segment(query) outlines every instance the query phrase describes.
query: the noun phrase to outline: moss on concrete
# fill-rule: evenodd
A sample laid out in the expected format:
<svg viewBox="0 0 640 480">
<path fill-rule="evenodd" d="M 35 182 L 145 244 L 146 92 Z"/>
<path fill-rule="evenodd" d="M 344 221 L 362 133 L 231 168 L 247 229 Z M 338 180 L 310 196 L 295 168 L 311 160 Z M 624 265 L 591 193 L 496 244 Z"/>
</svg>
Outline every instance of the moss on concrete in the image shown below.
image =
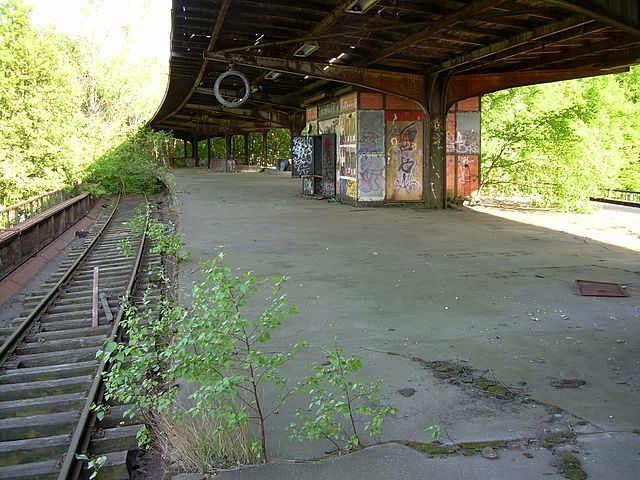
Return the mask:
<svg viewBox="0 0 640 480">
<path fill-rule="evenodd" d="M 540 445 L 548 449 L 552 449 L 557 446 L 560 445 L 573 443 L 575 441 L 576 437 L 575 433 L 571 432 L 553 432 L 539 439 Z"/>
<path fill-rule="evenodd" d="M 498 385 L 494 382 L 484 377 L 479 377 L 474 380 L 474 385 L 478 388 L 484 391 L 507 398 L 512 398 L 513 394 L 506 386 Z"/>
<path fill-rule="evenodd" d="M 456 452 L 458 449 L 453 446 L 449 446 L 443 445 L 436 443 L 426 443 L 414 441 L 404 440 L 396 442 L 409 447 L 424 453 L 432 455 L 446 455 L 451 454 Z"/>
<path fill-rule="evenodd" d="M 464 442 L 457 444 L 466 454 L 471 454 L 480 453 L 484 447 L 490 447 L 496 449 L 504 449 L 508 447 L 507 442 L 502 440 L 494 440 L 492 441 L 468 442 Z"/>
<path fill-rule="evenodd" d="M 565 454 L 562 458 L 560 467 L 560 471 L 563 476 L 572 480 L 586 480 L 588 477 L 585 471 L 582 469 L 580 461 L 575 455 L 571 454 Z"/>
</svg>

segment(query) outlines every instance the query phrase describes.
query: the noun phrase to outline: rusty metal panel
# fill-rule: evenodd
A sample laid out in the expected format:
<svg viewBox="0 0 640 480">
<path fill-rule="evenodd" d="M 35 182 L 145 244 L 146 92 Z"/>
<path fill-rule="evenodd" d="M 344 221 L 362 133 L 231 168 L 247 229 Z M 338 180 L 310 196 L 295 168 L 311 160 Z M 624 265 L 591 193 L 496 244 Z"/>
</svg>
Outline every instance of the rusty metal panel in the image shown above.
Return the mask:
<svg viewBox="0 0 640 480">
<path fill-rule="evenodd" d="M 385 166 L 384 143 L 384 111 L 359 111 L 358 117 L 358 201 L 383 201 L 385 197 Z"/>
<path fill-rule="evenodd" d="M 386 200 L 390 202 L 398 202 L 421 201 L 423 194 L 423 150 L 424 146 L 422 113 L 418 112 L 394 112 L 386 111 L 385 115 L 386 123 L 386 163 L 387 167 L 386 174 Z M 406 120 L 407 113 L 412 113 L 415 118 Z M 403 116 L 397 115 L 400 113 L 406 114 Z"/>
<path fill-rule="evenodd" d="M 472 97 L 460 101 L 456 104 L 455 109 L 459 111 L 480 111 L 480 97 Z"/>
<path fill-rule="evenodd" d="M 479 155 L 461 155 L 457 157 L 457 170 L 456 174 L 457 180 L 457 195 L 470 198 L 479 187 L 479 166 L 480 162 Z M 447 180 L 449 178 L 447 174 Z"/>
<path fill-rule="evenodd" d="M 419 105 L 411 101 L 404 98 L 392 95 L 386 95 L 386 110 L 421 110 Z"/>
<path fill-rule="evenodd" d="M 448 196 L 456 196 L 456 156 L 449 153 L 446 157 L 446 192 Z"/>
<path fill-rule="evenodd" d="M 621 297 L 627 297 L 628 293 L 626 291 L 620 284 L 605 282 L 597 282 L 582 280 L 576 280 L 578 291 L 580 295 L 587 296 Z"/>
<path fill-rule="evenodd" d="M 318 117 L 318 111 L 317 106 L 312 106 L 314 107 L 308 107 L 306 110 L 306 119 L 307 123 L 315 121 L 317 121 Z"/>
<path fill-rule="evenodd" d="M 318 106 L 318 120 L 323 120 L 325 119 L 338 117 L 339 113 L 340 105 L 339 101 L 335 101 L 322 105 Z"/>
<path fill-rule="evenodd" d="M 359 110 L 382 110 L 384 107 L 383 95 L 379 93 L 369 93 L 361 92 L 359 98 Z"/>
<path fill-rule="evenodd" d="M 340 113 L 346 113 L 355 111 L 357 106 L 357 93 L 351 93 L 353 94 L 346 95 L 340 98 Z"/>
</svg>

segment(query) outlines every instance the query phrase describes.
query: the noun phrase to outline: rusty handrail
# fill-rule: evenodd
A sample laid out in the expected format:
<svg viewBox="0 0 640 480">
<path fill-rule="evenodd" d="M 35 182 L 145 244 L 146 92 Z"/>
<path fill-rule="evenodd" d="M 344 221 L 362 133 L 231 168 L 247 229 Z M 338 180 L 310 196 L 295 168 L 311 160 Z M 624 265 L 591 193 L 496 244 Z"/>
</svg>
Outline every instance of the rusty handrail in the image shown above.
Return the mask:
<svg viewBox="0 0 640 480">
<path fill-rule="evenodd" d="M 12 228 L 25 221 L 41 213 L 45 210 L 70 198 L 70 194 L 63 189 L 59 189 L 52 191 L 43 193 L 16 204 L 11 205 L 6 207 L 0 208 L 0 228 L 8 229 Z"/>
</svg>

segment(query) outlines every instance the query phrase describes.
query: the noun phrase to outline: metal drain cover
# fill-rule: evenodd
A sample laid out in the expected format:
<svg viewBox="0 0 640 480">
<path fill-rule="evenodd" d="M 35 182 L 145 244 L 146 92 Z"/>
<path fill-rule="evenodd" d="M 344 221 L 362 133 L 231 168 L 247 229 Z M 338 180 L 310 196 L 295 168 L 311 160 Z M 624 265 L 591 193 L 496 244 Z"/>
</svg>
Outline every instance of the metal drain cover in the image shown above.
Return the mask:
<svg viewBox="0 0 640 480">
<path fill-rule="evenodd" d="M 619 283 L 597 282 L 581 280 L 576 280 L 578 291 L 582 296 L 592 296 L 615 297 L 626 297 L 629 295 L 626 291 Z"/>
</svg>

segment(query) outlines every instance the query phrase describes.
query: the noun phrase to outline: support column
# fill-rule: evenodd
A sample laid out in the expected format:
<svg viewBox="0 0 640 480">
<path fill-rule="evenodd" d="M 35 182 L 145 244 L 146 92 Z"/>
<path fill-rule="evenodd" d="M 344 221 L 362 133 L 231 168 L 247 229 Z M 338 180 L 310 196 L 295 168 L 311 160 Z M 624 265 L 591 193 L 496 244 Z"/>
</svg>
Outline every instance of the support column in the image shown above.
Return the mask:
<svg viewBox="0 0 640 480">
<path fill-rule="evenodd" d="M 232 135 L 227 131 L 225 131 L 225 150 L 226 160 L 227 160 L 231 159 L 232 155 Z"/>
<path fill-rule="evenodd" d="M 246 134 L 243 135 L 244 139 L 244 164 L 247 165 L 249 164 L 249 134 L 244 133 Z"/>
<path fill-rule="evenodd" d="M 212 153 L 211 138 L 209 135 L 207 138 L 207 168 L 210 169 L 211 167 Z"/>
<path fill-rule="evenodd" d="M 429 140 L 425 150 L 425 180 L 424 184 L 425 200 L 426 207 L 435 209 L 446 208 L 447 204 L 446 189 L 446 114 L 447 110 L 446 95 L 449 77 L 442 75 L 435 75 L 428 79 L 427 85 L 428 111 L 426 130 L 429 134 L 424 137 Z"/>
<path fill-rule="evenodd" d="M 194 167 L 198 167 L 199 162 L 198 153 L 198 143 L 194 132 L 194 135 L 192 141 L 192 155 L 194 159 Z"/>
<path fill-rule="evenodd" d="M 267 138 L 268 130 L 263 130 L 262 133 L 262 150 L 263 166 L 267 166 L 268 164 Z"/>
<path fill-rule="evenodd" d="M 183 139 L 184 151 L 184 156 L 185 162 L 188 157 L 188 147 L 187 140 L 185 139 Z"/>
</svg>

